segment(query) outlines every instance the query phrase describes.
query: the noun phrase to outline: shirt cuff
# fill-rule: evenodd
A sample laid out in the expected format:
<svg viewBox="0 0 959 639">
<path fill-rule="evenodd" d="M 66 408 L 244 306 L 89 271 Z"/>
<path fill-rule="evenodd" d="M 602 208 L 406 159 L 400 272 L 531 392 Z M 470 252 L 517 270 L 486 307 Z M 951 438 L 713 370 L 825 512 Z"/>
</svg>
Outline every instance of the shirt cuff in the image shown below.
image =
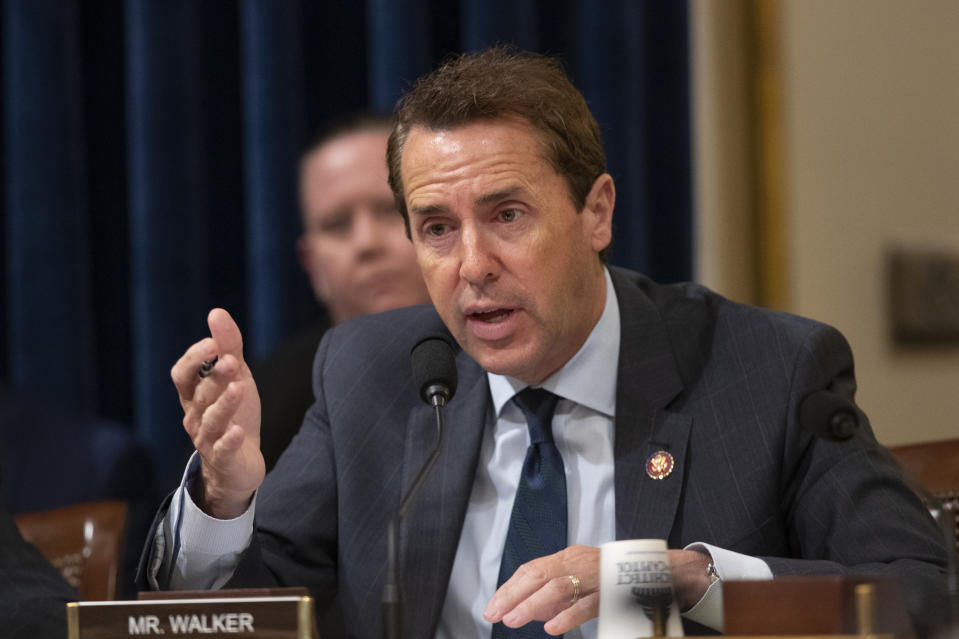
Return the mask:
<svg viewBox="0 0 959 639">
<path fill-rule="evenodd" d="M 199 454 L 195 452 L 188 463 L 182 482 L 177 492 L 183 492 L 183 500 L 178 493 L 174 495 L 171 506 L 172 516 L 175 522 L 180 515 L 179 508 L 183 504 L 182 520 L 180 524 L 180 553 L 198 553 L 210 555 L 218 555 L 241 552 L 248 546 L 253 532 L 256 493 L 254 493 L 249 506 L 245 512 L 236 518 L 224 520 L 209 516 L 198 507 L 192 497 L 191 491 L 198 477 L 201 465 Z"/>
<path fill-rule="evenodd" d="M 195 452 L 189 461 L 180 486 L 172 498 L 169 518 L 174 524 L 172 528 L 173 543 L 168 545 L 177 549 L 168 585 L 172 589 L 216 589 L 222 587 L 233 574 L 241 554 L 249 545 L 252 538 L 256 497 L 255 492 L 247 510 L 237 518 L 226 520 L 216 519 L 203 512 L 192 499 L 191 492 L 200 471 L 200 457 Z"/>
<path fill-rule="evenodd" d="M 719 577 L 707 590 L 699 601 L 691 608 L 683 614 L 685 618 L 718 631 L 723 632 L 723 600 L 722 585 L 723 581 L 742 580 L 772 580 L 772 572 L 767 563 L 760 559 L 720 548 L 704 543 L 693 543 L 684 548 L 709 555 Z"/>
</svg>

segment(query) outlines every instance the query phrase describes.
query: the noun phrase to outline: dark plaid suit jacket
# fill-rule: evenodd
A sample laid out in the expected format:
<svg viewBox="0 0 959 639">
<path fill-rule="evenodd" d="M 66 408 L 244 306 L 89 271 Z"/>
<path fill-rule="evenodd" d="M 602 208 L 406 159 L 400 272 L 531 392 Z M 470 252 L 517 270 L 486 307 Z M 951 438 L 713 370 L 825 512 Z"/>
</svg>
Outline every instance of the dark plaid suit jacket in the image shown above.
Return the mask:
<svg viewBox="0 0 959 639">
<path fill-rule="evenodd" d="M 868 426 L 845 444 L 819 441 L 797 422 L 797 404 L 809 392 L 827 387 L 851 397 L 855 389 L 852 358 L 846 341 L 836 330 L 810 320 L 736 304 L 696 285 L 661 286 L 636 273 L 611 268 L 622 320 L 614 439 L 617 538 L 665 538 L 673 548 L 698 540 L 767 560 L 775 574 L 888 573 L 900 578 L 912 613 L 922 621 L 944 597 L 945 550 L 935 527 L 917 498 L 903 484 L 897 468 L 875 440 Z M 432 307 L 414 307 L 350 321 L 329 332 L 321 343 L 314 366 L 315 405 L 307 413 L 303 427 L 263 485 L 257 501 L 256 533 L 230 585 L 307 585 L 322 607 L 335 598 L 351 637 L 381 637 L 380 599 L 385 576 L 385 534 L 387 523 L 431 447 L 435 431 L 432 410 L 421 401 L 410 379 L 409 349 L 426 330 L 442 325 Z M 401 527 L 402 590 L 405 598 L 404 637 L 431 637 L 437 625 L 473 481 L 490 399 L 486 375 L 469 356 L 458 354 L 459 389 L 447 409 L 448 430 L 437 462 Z M 652 480 L 644 470 L 648 456 L 662 448 L 671 452 L 677 467 L 665 480 Z"/>
</svg>

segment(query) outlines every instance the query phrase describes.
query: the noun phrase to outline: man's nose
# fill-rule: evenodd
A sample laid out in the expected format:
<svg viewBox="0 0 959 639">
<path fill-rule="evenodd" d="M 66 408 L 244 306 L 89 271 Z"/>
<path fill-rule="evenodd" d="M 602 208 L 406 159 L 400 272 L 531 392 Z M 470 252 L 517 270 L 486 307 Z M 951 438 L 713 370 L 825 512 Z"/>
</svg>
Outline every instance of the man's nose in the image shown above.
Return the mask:
<svg viewBox="0 0 959 639">
<path fill-rule="evenodd" d="M 472 284 L 480 284 L 496 277 L 499 271 L 499 262 L 495 252 L 495 242 L 481 232 L 470 226 L 462 228 L 461 241 L 461 256 L 460 275 L 462 279 Z"/>
<path fill-rule="evenodd" d="M 354 217 L 353 240 L 358 252 L 366 252 L 378 250 L 383 247 L 384 233 L 389 230 L 383 227 L 387 226 L 371 211 L 367 210 L 359 210 Z"/>
</svg>

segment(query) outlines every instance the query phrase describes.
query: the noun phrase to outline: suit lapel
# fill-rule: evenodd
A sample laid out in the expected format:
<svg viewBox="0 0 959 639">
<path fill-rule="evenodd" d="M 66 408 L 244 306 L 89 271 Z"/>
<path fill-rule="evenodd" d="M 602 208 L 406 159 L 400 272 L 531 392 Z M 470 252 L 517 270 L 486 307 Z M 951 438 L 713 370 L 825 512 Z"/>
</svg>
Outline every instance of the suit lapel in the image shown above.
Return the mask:
<svg viewBox="0 0 959 639">
<path fill-rule="evenodd" d="M 413 637 L 433 636 L 438 623 L 474 479 L 489 402 L 489 392 L 485 372 L 462 351 L 457 358 L 459 388 L 446 409 L 444 439 L 438 459 L 411 503 L 400 530 L 402 593 L 406 613 L 403 620 L 404 636 Z M 435 416 L 432 408 L 423 403 L 411 411 L 407 431 L 403 470 L 403 489 L 405 493 L 426 460 L 436 438 Z"/>
<path fill-rule="evenodd" d="M 687 442 L 691 419 L 665 409 L 683 388 L 664 324 L 655 306 L 626 273 L 610 268 L 621 314 L 621 342 L 618 369 L 614 442 L 617 538 L 668 538 L 682 492 Z M 433 636 L 437 627 L 473 483 L 490 399 L 486 375 L 478 365 L 462 351 L 458 356 L 459 389 L 446 410 L 446 431 L 439 458 L 410 506 L 400 530 L 402 589 L 406 613 L 403 622 L 404 636 Z M 410 411 L 403 461 L 402 485 L 405 493 L 424 463 L 436 437 L 433 410 L 423 403 Z M 662 480 L 651 479 L 646 472 L 647 459 L 659 449 L 671 453 L 675 463 L 672 472 Z"/>
<path fill-rule="evenodd" d="M 628 275 L 611 268 L 621 316 L 621 340 L 618 366 L 614 444 L 616 507 L 616 539 L 643 538 L 668 538 L 677 509 L 683 485 L 687 441 L 691 424 L 691 418 L 666 410 L 666 406 L 682 391 L 683 387 L 664 323 L 656 307 Z M 647 464 L 652 455 L 662 450 L 672 457 L 673 469 L 663 479 L 654 479 L 647 472 Z"/>
</svg>

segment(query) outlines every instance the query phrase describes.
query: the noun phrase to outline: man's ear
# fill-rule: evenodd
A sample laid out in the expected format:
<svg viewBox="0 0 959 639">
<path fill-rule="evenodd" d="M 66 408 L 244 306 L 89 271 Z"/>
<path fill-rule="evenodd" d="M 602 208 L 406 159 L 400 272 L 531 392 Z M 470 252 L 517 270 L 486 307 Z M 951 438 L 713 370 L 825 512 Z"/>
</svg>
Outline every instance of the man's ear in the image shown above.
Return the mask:
<svg viewBox="0 0 959 639">
<path fill-rule="evenodd" d="M 297 238 L 296 247 L 296 254 L 301 267 L 307 275 L 310 281 L 311 286 L 317 299 L 321 302 L 327 304 L 330 294 L 330 290 L 322 269 L 316 262 L 316 257 L 312 247 L 309 241 L 305 235 L 301 235 Z"/>
<path fill-rule="evenodd" d="M 612 219 L 615 202 L 615 186 L 612 178 L 608 173 L 604 173 L 596 179 L 586 199 L 585 205 L 582 213 L 585 217 L 584 222 L 594 250 L 598 252 L 610 245 L 612 234 Z"/>
</svg>

